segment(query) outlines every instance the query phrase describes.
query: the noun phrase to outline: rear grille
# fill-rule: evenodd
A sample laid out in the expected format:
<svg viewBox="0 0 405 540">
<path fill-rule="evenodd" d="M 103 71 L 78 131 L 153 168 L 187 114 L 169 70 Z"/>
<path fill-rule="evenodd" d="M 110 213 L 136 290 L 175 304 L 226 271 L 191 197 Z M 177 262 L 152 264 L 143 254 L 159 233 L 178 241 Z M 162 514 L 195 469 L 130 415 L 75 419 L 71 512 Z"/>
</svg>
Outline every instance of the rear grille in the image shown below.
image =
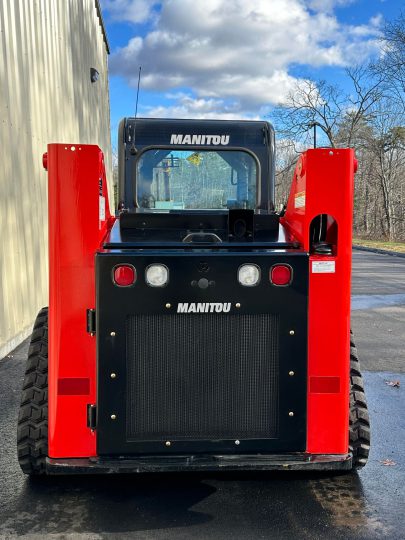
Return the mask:
<svg viewBox="0 0 405 540">
<path fill-rule="evenodd" d="M 262 439 L 278 437 L 279 399 L 279 322 L 277 316 L 268 314 L 246 315 L 209 314 L 135 315 L 127 317 L 127 441 L 242 439 Z"/>
</svg>

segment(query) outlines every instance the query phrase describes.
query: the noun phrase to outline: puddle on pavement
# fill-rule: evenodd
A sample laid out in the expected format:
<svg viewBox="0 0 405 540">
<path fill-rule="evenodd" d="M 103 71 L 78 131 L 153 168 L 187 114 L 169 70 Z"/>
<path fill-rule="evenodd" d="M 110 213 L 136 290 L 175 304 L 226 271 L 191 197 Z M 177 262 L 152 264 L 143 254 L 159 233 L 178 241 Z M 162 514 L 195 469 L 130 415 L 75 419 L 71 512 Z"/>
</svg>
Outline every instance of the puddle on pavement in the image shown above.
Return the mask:
<svg viewBox="0 0 405 540">
<path fill-rule="evenodd" d="M 388 538 L 393 528 L 388 524 L 381 521 L 377 516 L 375 511 L 368 503 L 365 497 L 360 477 L 356 473 L 345 475 L 340 475 L 328 478 L 312 479 L 309 482 L 310 492 L 328 515 L 331 521 L 332 526 L 338 529 L 344 529 L 360 536 L 368 534 L 374 538 Z"/>
</svg>

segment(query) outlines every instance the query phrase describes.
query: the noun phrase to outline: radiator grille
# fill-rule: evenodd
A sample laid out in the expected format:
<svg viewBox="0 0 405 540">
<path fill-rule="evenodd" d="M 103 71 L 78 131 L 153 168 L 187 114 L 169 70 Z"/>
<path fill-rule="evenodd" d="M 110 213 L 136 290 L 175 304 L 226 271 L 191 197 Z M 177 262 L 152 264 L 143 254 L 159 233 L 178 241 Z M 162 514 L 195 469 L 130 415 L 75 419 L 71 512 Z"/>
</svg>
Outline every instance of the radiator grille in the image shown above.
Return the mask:
<svg viewBox="0 0 405 540">
<path fill-rule="evenodd" d="M 278 434 L 279 368 L 278 317 L 270 314 L 238 315 L 210 314 L 135 315 L 127 317 L 127 439 L 135 441 L 239 439 L 259 439 L 276 438 Z"/>
</svg>

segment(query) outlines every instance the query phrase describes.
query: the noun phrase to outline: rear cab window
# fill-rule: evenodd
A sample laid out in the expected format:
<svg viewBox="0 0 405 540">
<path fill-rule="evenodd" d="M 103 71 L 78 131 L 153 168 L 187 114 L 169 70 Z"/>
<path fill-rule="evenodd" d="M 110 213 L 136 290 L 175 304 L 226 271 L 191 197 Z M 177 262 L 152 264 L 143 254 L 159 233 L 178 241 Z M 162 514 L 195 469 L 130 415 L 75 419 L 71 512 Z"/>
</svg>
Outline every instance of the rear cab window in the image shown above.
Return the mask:
<svg viewBox="0 0 405 540">
<path fill-rule="evenodd" d="M 136 173 L 137 204 L 139 208 L 154 210 L 198 210 L 255 209 L 257 203 L 258 163 L 254 156 L 248 152 L 241 150 L 201 150 L 161 149 L 157 148 L 144 150 L 137 160 Z"/>
</svg>

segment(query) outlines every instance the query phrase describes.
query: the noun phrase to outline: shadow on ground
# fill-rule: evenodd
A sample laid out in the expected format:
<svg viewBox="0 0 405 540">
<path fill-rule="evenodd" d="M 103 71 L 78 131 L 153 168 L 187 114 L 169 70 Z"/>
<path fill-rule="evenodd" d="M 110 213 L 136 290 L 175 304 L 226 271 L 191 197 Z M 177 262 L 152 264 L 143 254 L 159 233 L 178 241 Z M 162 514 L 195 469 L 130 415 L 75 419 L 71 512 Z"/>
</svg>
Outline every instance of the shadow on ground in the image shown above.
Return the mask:
<svg viewBox="0 0 405 540">
<path fill-rule="evenodd" d="M 132 537 L 153 538 L 262 538 L 273 536 L 280 538 L 321 538 L 329 530 L 333 538 L 358 538 L 385 537 L 390 529 L 376 518 L 366 501 L 360 477 L 356 474 L 331 476 L 324 474 L 293 473 L 243 474 L 203 475 L 196 474 L 172 474 L 164 476 L 84 477 L 47 478 L 23 481 L 19 492 L 3 510 L 0 531 L 4 534 L 86 534 L 93 538 L 126 533 Z"/>
</svg>

